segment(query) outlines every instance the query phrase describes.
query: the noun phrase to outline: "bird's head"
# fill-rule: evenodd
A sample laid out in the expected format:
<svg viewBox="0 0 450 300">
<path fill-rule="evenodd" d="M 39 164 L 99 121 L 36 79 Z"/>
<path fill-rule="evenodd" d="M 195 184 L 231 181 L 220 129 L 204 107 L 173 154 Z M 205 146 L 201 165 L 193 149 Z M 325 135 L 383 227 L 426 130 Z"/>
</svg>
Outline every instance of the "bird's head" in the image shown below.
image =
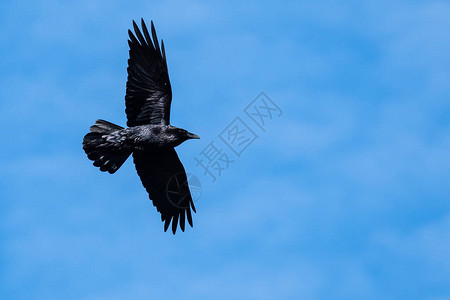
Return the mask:
<svg viewBox="0 0 450 300">
<path fill-rule="evenodd" d="M 198 135 L 191 133 L 187 131 L 185 131 L 185 136 L 186 140 L 189 139 L 200 139 L 200 137 Z"/>
<path fill-rule="evenodd" d="M 199 139 L 201 138 L 197 135 L 180 128 L 174 127 L 172 127 L 167 129 L 166 133 L 166 137 L 171 141 L 173 146 L 177 146 L 185 141 L 189 139 Z"/>
</svg>

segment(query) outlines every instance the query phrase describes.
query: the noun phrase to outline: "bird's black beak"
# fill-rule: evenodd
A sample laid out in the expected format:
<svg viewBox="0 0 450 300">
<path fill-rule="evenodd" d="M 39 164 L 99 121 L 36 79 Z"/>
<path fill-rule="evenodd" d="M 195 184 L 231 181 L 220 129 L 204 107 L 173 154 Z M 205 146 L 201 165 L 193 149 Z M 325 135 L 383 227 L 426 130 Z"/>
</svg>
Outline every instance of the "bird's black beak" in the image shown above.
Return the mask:
<svg viewBox="0 0 450 300">
<path fill-rule="evenodd" d="M 199 139 L 201 138 L 197 135 L 189 132 L 187 135 L 188 139 Z"/>
</svg>

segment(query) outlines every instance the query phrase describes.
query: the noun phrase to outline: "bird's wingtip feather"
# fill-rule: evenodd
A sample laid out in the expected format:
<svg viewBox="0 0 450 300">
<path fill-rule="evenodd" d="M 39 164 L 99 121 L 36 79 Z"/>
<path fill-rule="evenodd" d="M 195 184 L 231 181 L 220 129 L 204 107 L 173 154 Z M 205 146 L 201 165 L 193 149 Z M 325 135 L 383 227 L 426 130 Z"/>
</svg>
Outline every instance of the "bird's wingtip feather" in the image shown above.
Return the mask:
<svg viewBox="0 0 450 300">
<path fill-rule="evenodd" d="M 175 215 L 172 220 L 172 231 L 174 235 L 176 232 L 177 227 L 178 223 L 178 215 Z"/>
<path fill-rule="evenodd" d="M 170 222 L 170 218 L 167 218 L 165 221 L 164 227 L 164 231 L 166 232 L 169 226 Z"/>
</svg>

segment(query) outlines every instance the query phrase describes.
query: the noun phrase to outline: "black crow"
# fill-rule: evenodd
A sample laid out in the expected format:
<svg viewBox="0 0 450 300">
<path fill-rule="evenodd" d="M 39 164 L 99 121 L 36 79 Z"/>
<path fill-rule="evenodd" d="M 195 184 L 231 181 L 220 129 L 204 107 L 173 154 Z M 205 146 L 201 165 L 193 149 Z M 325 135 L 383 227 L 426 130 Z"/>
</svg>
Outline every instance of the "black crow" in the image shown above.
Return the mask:
<svg viewBox="0 0 450 300">
<path fill-rule="evenodd" d="M 160 48 L 153 22 L 151 22 L 151 38 L 143 19 L 141 19 L 142 32 L 133 20 L 135 35 L 129 30 L 129 53 L 125 102 L 128 129 L 103 120 L 97 120 L 83 140 L 83 148 L 90 160 L 94 161 L 94 166 L 99 167 L 101 171 L 106 171 L 112 174 L 118 170 L 128 157 L 132 154 L 137 172 L 154 205 L 160 213 L 166 231 L 172 221 L 172 231 L 175 235 L 178 221 L 183 232 L 185 228 L 185 216 L 192 228 L 192 220 L 191 209 L 196 212 L 187 181 L 187 176 L 174 148 L 189 139 L 198 139 L 198 136 L 183 129 L 170 125 L 170 108 L 172 96 L 163 41 Z"/>
</svg>

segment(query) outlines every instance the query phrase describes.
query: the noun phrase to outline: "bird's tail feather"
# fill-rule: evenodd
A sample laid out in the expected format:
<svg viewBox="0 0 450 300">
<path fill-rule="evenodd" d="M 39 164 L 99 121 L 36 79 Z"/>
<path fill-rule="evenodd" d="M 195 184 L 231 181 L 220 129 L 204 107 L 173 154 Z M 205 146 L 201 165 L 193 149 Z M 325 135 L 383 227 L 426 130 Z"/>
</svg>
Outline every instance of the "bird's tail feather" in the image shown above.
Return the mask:
<svg viewBox="0 0 450 300">
<path fill-rule="evenodd" d="M 94 161 L 94 166 L 99 167 L 101 171 L 107 171 L 112 174 L 118 170 L 130 155 L 131 151 L 122 150 L 117 147 L 115 143 L 107 140 L 106 136 L 111 133 L 123 129 L 123 127 L 114 124 L 103 120 L 97 120 L 94 125 L 90 127 L 90 133 L 86 134 L 83 140 L 83 148 L 90 160 Z"/>
</svg>

